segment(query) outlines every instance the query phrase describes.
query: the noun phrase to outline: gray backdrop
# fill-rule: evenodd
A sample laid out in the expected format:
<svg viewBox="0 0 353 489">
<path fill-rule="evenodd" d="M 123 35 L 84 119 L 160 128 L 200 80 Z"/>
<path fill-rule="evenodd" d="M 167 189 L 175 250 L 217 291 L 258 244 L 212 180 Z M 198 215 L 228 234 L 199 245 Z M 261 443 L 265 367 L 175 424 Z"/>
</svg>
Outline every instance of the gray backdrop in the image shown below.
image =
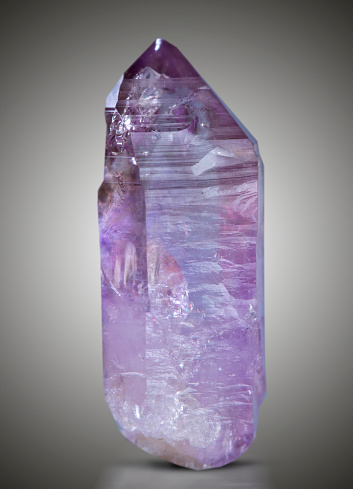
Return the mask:
<svg viewBox="0 0 353 489">
<path fill-rule="evenodd" d="M 242 487 L 237 478 L 242 470 L 250 474 L 263 466 L 274 488 L 348 487 L 352 422 L 352 190 L 352 39 L 351 12 L 344 3 L 252 1 L 115 1 L 89 2 L 14 2 L 2 8 L 1 21 L 1 267 L 1 400 L 3 487 L 60 488 L 135 487 L 128 474 L 147 468 L 158 486 L 162 472 L 171 485 L 180 479 L 179 487 L 194 487 L 208 475 L 215 489 L 232 473 L 228 487 Z M 105 132 L 103 112 L 106 96 L 122 73 L 159 36 L 176 45 L 258 140 L 265 167 L 265 192 L 266 354 L 268 394 L 261 411 L 257 439 L 233 469 L 196 473 L 189 484 L 185 470 L 159 464 L 121 436 L 104 401 L 102 385 L 100 316 L 100 282 L 96 192 L 102 179 Z"/>
</svg>

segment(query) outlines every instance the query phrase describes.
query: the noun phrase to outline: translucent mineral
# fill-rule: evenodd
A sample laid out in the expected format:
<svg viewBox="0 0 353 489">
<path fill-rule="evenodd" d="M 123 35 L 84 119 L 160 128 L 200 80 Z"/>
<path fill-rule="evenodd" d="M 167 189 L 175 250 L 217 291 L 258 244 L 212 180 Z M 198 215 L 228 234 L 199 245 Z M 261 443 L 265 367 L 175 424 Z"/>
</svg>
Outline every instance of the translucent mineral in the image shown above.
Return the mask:
<svg viewBox="0 0 353 489">
<path fill-rule="evenodd" d="M 263 167 L 255 139 L 224 104 L 176 47 L 158 38 L 123 75 L 106 99 L 105 113 L 107 126 L 104 180 L 99 190 L 99 220 L 101 255 L 104 384 L 106 401 L 122 434 L 143 450 L 179 465 L 198 470 L 222 466 L 236 459 L 249 448 L 255 436 L 260 405 L 265 397 L 263 255 Z"/>
</svg>

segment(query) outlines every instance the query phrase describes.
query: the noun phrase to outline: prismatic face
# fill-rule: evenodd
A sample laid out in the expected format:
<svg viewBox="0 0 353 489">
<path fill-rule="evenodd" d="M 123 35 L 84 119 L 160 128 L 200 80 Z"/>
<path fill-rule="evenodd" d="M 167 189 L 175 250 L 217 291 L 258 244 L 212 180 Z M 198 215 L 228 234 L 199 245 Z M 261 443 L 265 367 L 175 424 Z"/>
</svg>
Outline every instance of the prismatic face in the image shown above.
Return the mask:
<svg viewBox="0 0 353 489">
<path fill-rule="evenodd" d="M 234 460 L 247 450 L 255 436 L 259 408 L 265 396 L 263 287 L 263 167 L 255 140 L 198 74 L 176 47 L 158 38 L 124 74 L 107 98 L 106 111 L 107 134 L 104 180 L 99 190 L 99 219 L 101 254 L 104 382 L 106 400 L 123 435 L 144 450 L 180 465 L 196 469 L 219 467 Z"/>
</svg>

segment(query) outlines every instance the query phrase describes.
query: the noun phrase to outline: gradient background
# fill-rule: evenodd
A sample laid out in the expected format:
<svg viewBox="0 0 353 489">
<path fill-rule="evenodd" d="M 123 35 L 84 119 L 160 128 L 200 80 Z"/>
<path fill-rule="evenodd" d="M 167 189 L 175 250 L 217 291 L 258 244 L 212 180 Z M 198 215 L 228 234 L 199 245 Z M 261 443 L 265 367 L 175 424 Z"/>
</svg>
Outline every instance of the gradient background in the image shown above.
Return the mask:
<svg viewBox="0 0 353 489">
<path fill-rule="evenodd" d="M 1 404 L 2 488 L 95 489 L 102 473 L 109 467 L 155 460 L 126 441 L 118 431 L 103 398 L 101 356 L 100 281 L 96 193 L 102 179 L 105 136 L 104 99 L 125 69 L 159 36 L 176 45 L 258 140 L 265 167 L 265 245 L 266 353 L 268 395 L 260 414 L 258 435 L 251 448 L 240 460 L 266 464 L 275 488 L 348 487 L 351 474 L 353 332 L 352 328 L 352 209 L 352 101 L 352 11 L 343 2 L 207 1 L 114 1 L 86 2 L 13 2 L 2 7 L 1 22 L 1 247 Z M 171 471 L 174 478 L 186 471 Z"/>
</svg>

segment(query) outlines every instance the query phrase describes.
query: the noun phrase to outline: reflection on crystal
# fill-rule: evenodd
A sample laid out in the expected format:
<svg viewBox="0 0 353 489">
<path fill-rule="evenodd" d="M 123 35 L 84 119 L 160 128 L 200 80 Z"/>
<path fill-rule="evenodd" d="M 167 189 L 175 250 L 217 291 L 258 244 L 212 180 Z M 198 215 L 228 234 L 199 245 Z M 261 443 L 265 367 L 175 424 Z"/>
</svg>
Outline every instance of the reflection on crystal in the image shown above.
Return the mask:
<svg viewBox="0 0 353 489">
<path fill-rule="evenodd" d="M 147 489 L 228 489 L 234 488 L 239 489 L 274 489 L 270 481 L 266 467 L 255 463 L 247 462 L 236 462 L 216 471 L 212 470 L 198 473 L 188 471 L 171 465 L 166 462 L 160 461 L 152 463 L 130 464 L 122 466 L 112 467 L 104 471 L 101 476 L 98 484 L 95 489 L 136 489 L 140 488 Z"/>
<path fill-rule="evenodd" d="M 263 292 L 263 168 L 255 140 L 223 104 L 176 47 L 159 38 L 124 74 L 107 98 L 106 113 L 107 128 L 105 174 L 99 193 L 99 215 L 102 279 L 104 381 L 106 400 L 123 435 L 144 450 L 180 465 L 195 469 L 219 467 L 234 460 L 247 450 L 255 437 L 259 408 L 265 396 Z"/>
</svg>

